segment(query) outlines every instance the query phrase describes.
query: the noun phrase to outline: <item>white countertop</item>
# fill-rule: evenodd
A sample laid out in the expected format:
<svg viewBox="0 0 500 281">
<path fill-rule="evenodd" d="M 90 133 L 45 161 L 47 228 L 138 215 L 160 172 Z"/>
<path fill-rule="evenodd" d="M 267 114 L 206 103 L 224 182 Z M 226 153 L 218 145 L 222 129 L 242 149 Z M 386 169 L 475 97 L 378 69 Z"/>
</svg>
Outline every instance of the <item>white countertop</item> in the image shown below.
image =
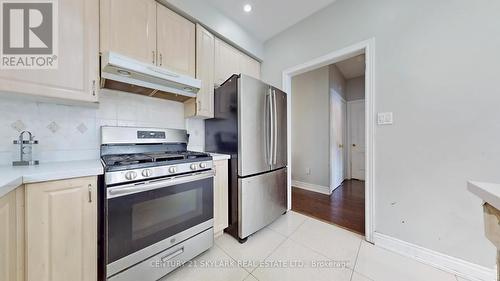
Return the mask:
<svg viewBox="0 0 500 281">
<path fill-rule="evenodd" d="M 214 161 L 223 160 L 228 160 L 232 157 L 231 156 L 226 154 L 210 153 L 210 154 L 212 157 Z"/>
<path fill-rule="evenodd" d="M 500 184 L 477 182 L 472 181 L 468 183 L 468 190 L 479 197 L 485 202 L 499 210 L 500 210 Z"/>
<path fill-rule="evenodd" d="M 103 174 L 103 169 L 100 160 L 85 160 L 83 161 L 53 162 L 43 163 L 36 166 L 20 166 L 16 167 L 10 166 L 0 166 L 0 197 L 8 193 L 23 184 L 57 180 L 72 178 L 98 175 Z"/>
</svg>

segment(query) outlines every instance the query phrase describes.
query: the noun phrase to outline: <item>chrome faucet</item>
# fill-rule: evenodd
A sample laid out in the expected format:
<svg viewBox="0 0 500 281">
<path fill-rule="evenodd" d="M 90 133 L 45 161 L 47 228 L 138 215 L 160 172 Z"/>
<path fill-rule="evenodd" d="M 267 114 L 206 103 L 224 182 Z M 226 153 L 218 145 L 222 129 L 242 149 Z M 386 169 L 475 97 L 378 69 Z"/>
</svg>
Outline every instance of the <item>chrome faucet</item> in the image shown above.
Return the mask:
<svg viewBox="0 0 500 281">
<path fill-rule="evenodd" d="M 34 139 L 34 137 L 31 132 L 27 131 L 24 131 L 20 133 L 19 138 L 18 140 L 14 140 L 13 144 L 19 144 L 20 148 L 20 161 L 15 161 L 13 162 L 13 166 L 23 166 L 38 165 L 40 161 L 36 160 L 33 160 L 32 157 L 33 148 L 33 144 L 38 144 L 38 141 Z M 24 136 L 26 134 L 28 134 L 29 139 L 25 141 Z"/>
</svg>

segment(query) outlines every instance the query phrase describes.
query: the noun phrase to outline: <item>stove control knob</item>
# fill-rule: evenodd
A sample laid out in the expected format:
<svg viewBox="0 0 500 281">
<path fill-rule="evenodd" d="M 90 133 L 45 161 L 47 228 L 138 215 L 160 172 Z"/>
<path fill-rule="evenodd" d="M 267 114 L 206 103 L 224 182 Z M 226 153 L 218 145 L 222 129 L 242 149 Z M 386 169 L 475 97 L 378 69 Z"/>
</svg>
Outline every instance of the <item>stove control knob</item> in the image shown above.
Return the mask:
<svg viewBox="0 0 500 281">
<path fill-rule="evenodd" d="M 152 175 L 152 170 L 148 169 L 146 169 L 142 171 L 142 176 L 145 177 L 151 177 Z"/>
<path fill-rule="evenodd" d="M 190 165 L 191 170 L 196 170 L 197 169 L 197 165 L 193 163 L 193 164 Z"/>
<path fill-rule="evenodd" d="M 199 164 L 199 167 L 203 169 L 207 167 L 206 163 L 202 162 Z"/>
<path fill-rule="evenodd" d="M 168 171 L 170 172 L 168 173 L 176 173 L 177 172 L 177 168 L 174 166 L 170 167 L 169 167 Z"/>
<path fill-rule="evenodd" d="M 133 180 L 137 177 L 137 173 L 134 171 L 130 171 L 125 174 L 125 178 L 128 180 Z"/>
</svg>

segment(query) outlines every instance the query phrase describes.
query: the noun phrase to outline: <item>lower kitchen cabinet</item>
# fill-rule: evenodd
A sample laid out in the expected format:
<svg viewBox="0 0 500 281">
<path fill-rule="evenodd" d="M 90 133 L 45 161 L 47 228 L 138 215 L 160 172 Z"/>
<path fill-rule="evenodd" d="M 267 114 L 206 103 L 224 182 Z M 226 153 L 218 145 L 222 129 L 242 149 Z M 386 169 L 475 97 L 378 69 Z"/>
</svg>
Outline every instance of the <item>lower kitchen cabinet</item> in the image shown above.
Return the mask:
<svg viewBox="0 0 500 281">
<path fill-rule="evenodd" d="M 215 237 L 222 235 L 223 231 L 228 225 L 228 205 L 229 201 L 228 194 L 229 185 L 228 176 L 228 160 L 218 160 L 214 162 L 215 169 L 214 186 L 214 233 Z"/>
<path fill-rule="evenodd" d="M 97 281 L 97 177 L 85 177 L 65 180 L 46 182 L 26 185 L 25 192 L 26 206 L 25 210 L 26 244 L 26 281 Z"/>
<path fill-rule="evenodd" d="M 24 281 L 24 187 L 20 187 L 0 198 L 0 280 L 17 281 Z"/>
</svg>

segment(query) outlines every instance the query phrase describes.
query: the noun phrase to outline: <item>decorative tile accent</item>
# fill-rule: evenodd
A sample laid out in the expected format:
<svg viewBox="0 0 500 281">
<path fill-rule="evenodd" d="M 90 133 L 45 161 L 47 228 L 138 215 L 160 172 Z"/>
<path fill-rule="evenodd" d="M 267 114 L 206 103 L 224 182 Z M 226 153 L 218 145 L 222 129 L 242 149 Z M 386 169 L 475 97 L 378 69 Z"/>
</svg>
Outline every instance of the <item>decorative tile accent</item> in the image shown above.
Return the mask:
<svg viewBox="0 0 500 281">
<path fill-rule="evenodd" d="M 60 128 L 60 127 L 56 122 L 52 121 L 47 127 L 52 133 L 56 133 Z"/>
<path fill-rule="evenodd" d="M 87 126 L 83 123 L 82 123 L 78 125 L 77 128 L 78 131 L 83 134 L 88 130 Z"/>
<path fill-rule="evenodd" d="M 11 124 L 11 127 L 19 132 L 24 131 L 26 129 L 26 125 L 20 120 L 19 120 L 15 121 L 15 122 Z"/>
</svg>

